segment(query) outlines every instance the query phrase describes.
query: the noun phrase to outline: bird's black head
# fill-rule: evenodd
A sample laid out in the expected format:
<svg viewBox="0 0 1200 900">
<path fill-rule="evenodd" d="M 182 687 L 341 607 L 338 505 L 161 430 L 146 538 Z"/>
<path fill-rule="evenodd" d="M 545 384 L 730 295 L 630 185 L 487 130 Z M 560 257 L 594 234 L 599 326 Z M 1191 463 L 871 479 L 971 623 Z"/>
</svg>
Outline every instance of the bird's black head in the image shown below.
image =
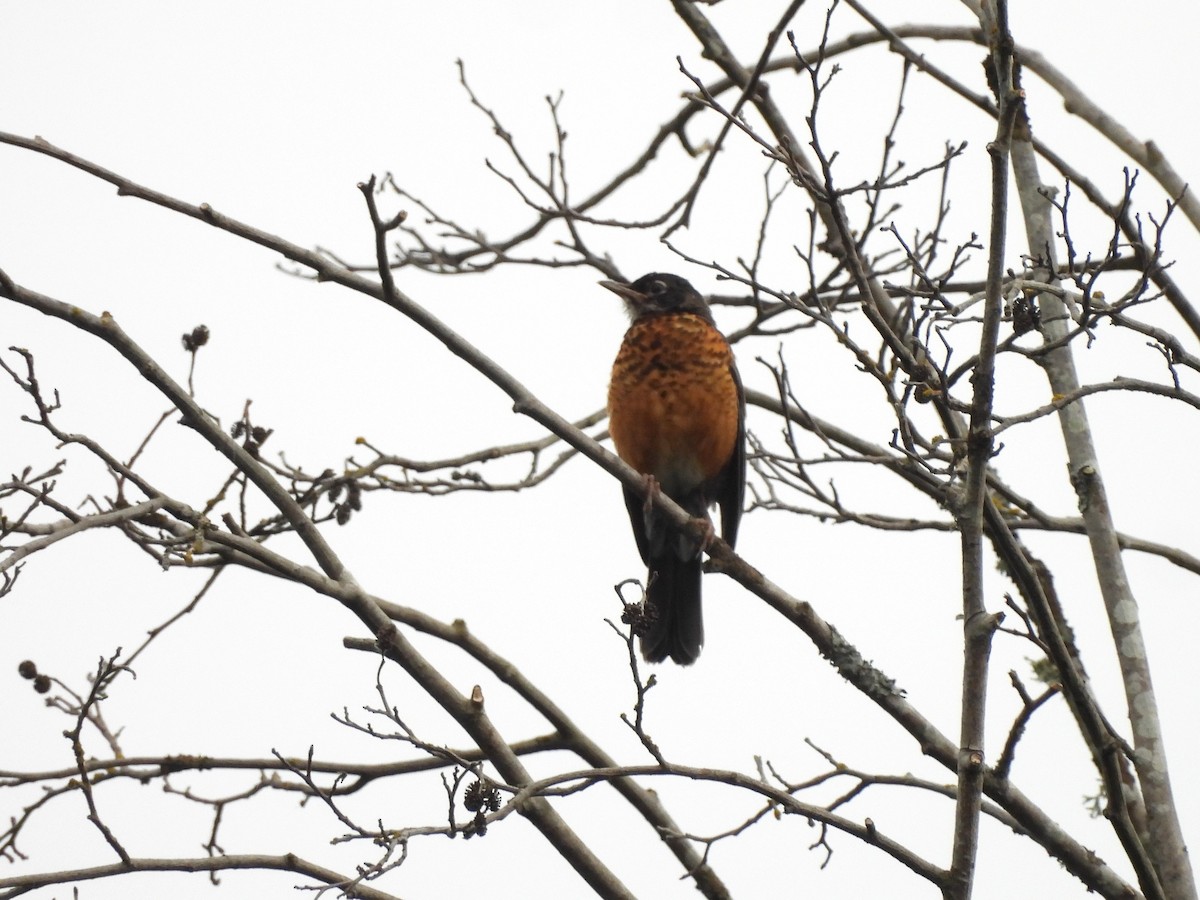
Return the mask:
<svg viewBox="0 0 1200 900">
<path fill-rule="evenodd" d="M 643 316 L 676 312 L 688 312 L 699 316 L 711 323 L 713 319 L 707 303 L 688 281 L 679 276 L 665 273 L 650 273 L 629 284 L 612 281 L 600 281 L 600 285 L 616 293 L 624 300 L 631 318 L 635 320 Z"/>
</svg>

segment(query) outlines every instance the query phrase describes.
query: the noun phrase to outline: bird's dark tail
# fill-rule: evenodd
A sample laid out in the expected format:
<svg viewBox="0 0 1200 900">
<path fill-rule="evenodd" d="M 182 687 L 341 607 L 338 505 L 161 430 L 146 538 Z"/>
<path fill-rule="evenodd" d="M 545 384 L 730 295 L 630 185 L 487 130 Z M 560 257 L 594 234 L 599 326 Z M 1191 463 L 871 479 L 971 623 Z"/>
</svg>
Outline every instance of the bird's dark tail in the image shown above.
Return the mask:
<svg viewBox="0 0 1200 900">
<path fill-rule="evenodd" d="M 684 561 L 670 551 L 651 561 L 650 583 L 647 592 L 647 627 L 641 639 L 641 653 L 647 662 L 658 663 L 669 657 L 679 665 L 693 664 L 700 654 L 704 639 L 701 603 L 701 560 L 698 556 Z"/>
</svg>

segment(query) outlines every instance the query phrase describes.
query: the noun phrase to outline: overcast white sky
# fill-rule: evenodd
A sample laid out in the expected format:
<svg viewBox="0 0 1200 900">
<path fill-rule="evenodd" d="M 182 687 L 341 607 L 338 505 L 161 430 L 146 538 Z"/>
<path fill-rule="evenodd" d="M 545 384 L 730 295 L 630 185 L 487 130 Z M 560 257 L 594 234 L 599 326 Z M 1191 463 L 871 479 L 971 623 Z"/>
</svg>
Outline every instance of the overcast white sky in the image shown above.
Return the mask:
<svg viewBox="0 0 1200 900">
<path fill-rule="evenodd" d="M 666 2 L 354 2 L 0 3 L 0 131 L 39 136 L 143 184 L 360 263 L 374 258 L 358 182 L 384 172 L 440 210 L 498 236 L 527 220 L 518 202 L 483 166 L 485 156 L 511 169 L 503 148 L 460 88 L 454 60 L 463 59 L 472 85 L 539 164 L 554 145 L 544 97 L 562 92 L 573 188 L 585 196 L 636 155 L 690 87 L 674 58 L 708 79 L 715 73 Z M 18 283 L 93 311 L 106 310 L 177 378 L 187 377 L 179 336 L 203 321 L 213 331 L 195 379 L 203 406 L 230 423 L 250 397 L 256 422 L 276 429 L 269 446 L 312 471 L 341 466 L 359 436 L 396 455 L 431 458 L 539 435 L 504 396 L 399 315 L 352 292 L 283 275 L 273 254 L 136 199 L 52 160 L 0 144 L 0 267 Z M 633 701 L 621 645 L 601 620 L 620 615 L 611 585 L 641 573 L 616 483 L 579 460 L 534 493 L 444 498 L 372 495 L 350 528 L 330 531 L 335 547 L 368 590 L 448 620 L 459 618 L 543 685 L 623 762 L 645 761 L 618 717 Z M 302 755 L 314 743 L 318 758 L 385 759 L 413 755 L 333 726 L 327 715 L 373 703 L 374 662 L 340 649 L 362 626 L 330 602 L 249 574 L 229 573 L 188 622 L 166 636 L 115 691 L 108 710 L 129 754 Z M 805 737 L 857 768 L 951 780 L 770 612 L 723 579 L 707 578 L 705 656 L 692 670 L 661 669 L 650 728 L 673 760 L 752 771 L 758 753 L 796 781 L 822 770 Z M 957 540 L 880 533 L 758 513 L 745 519 L 739 550 L 833 622 L 947 733 L 956 735 L 960 646 Z M 47 710 L 14 671 L 23 658 L 81 688 L 87 669 L 185 605 L 199 574 L 160 571 L 113 535 L 92 534 L 30 561 L 17 591 L 0 602 L 0 770 L 69 766 L 68 721 Z M 443 280 L 403 273 L 398 286 L 472 339 L 567 418 L 599 409 L 625 317 L 592 271 L 511 268 L 485 277 Z M 1013 3 L 1016 40 L 1042 51 L 1141 139 L 1153 139 L 1188 179 L 1200 154 L 1200 136 L 1186 100 L 1200 75 L 1194 48 L 1200 14 L 1184 0 L 1129 3 Z M 65 325 L 0 303 L 0 345 L 34 350 L 43 384 L 62 389 L 61 428 L 88 433 L 125 457 L 166 406 L 115 354 Z M 805 822 L 786 819 L 719 846 L 713 861 L 737 896 L 930 897 L 933 891 L 879 853 L 839 838 L 828 869 Z M 410 861 L 381 886 L 405 897 L 454 897 L 487 884 L 489 897 L 587 896 L 585 886 L 514 817 L 469 846 L 436 838 L 414 842 Z M 1159 422 L 1097 416 L 1106 460 L 1138 476 L 1112 485 L 1122 528 L 1195 551 L 1194 421 Z M 1129 559 L 1152 646 L 1185 829 L 1200 830 L 1192 635 L 1198 623 L 1196 585 L 1162 563 Z M 1061 701 L 1039 713 L 1015 773 L 1022 786 L 1106 858 L 1120 855 L 1103 820 L 1085 821 L 1080 797 L 1097 789 Z M 564 812 L 639 897 L 693 897 L 645 825 L 594 792 L 564 803 Z M 228 852 L 296 852 L 349 871 L 360 850 L 323 843 L 343 830 L 321 810 L 281 799 L 230 811 L 221 842 Z M 880 48 L 847 57 L 828 134 L 853 165 L 873 158 L 894 106 L 899 63 Z M 102 810 L 136 856 L 200 855 L 205 817 L 149 788 L 115 793 Z M 744 147 L 754 177 L 703 197 L 695 229 L 676 237 L 684 251 L 726 262 L 753 252 L 762 164 Z M 1082 896 L 1082 888 L 1042 854 L 990 826 L 984 836 L 977 897 Z M 904 137 L 917 166 L 949 140 L 971 141 L 963 172 L 986 172 L 987 121 L 916 80 Z M 0 865 L 0 876 L 112 859 L 74 796 L 52 806 L 21 842 L 30 862 Z M 944 801 L 879 790 L 848 810 L 945 864 L 952 808 Z M 1092 575 L 1063 561 L 1083 553 L 1082 539 L 1043 539 L 1034 545 L 1079 577 L 1059 581 L 1103 697 L 1119 698 Z M 149 477 L 198 507 L 219 486 L 227 468 L 181 427 L 172 424 L 144 460 Z M 1029 87 L 1033 126 L 1115 192 L 1123 163 L 1036 82 Z M 63 455 L 39 431 L 15 424 L 28 399 L 0 383 L 0 471 L 48 465 Z M 1044 489 L 1055 513 L 1073 512 L 1060 444 L 1049 423 L 1039 445 L 1013 446 L 1002 463 Z M 756 808 L 745 796 L 656 784 L 689 831 L 720 832 Z M 402 784 L 354 811 L 394 826 L 441 822 L 441 785 L 431 777 Z M 726 1 L 707 10 L 747 65 L 756 58 L 777 6 Z M 634 233 L 605 244 L 629 278 L 654 269 L 680 270 L 705 290 L 720 289 L 704 270 L 686 268 L 648 233 Z M 456 729 L 400 675 L 392 675 L 390 699 L 429 742 L 462 744 Z M 85 898 L 213 895 L 201 877 L 175 876 L 83 885 Z M 1015 641 L 997 650 L 990 750 L 997 753 L 1015 706 L 1005 675 L 1027 655 Z M 819 358 L 789 360 L 817 413 L 856 401 L 824 384 Z M 292 896 L 293 876 L 225 876 L 226 896 Z M 923 0 L 889 22 L 971 23 L 961 3 Z M 506 735 L 523 739 L 544 727 L 483 680 Z M 985 230 L 986 175 L 954 198 L 961 228 Z M 923 45 L 942 64 L 976 80 L 980 51 Z M 107 488 L 82 458 L 61 478 L 65 498 Z M 438 646 L 421 644 L 467 690 L 484 676 Z M 777 346 L 765 341 L 738 353 L 748 383 L 768 383 L 754 356 L 773 357 Z M 795 24 L 802 46 L 814 45 L 825 7 L 811 1 Z M 173 782 L 212 796 L 234 787 L 195 776 Z M 1171 257 L 1198 249 L 1181 222 Z M 862 29 L 851 10 L 838 10 L 836 33 Z M 1197 296 L 1200 279 L 1182 263 L 1176 277 Z M 994 576 L 988 606 L 998 608 L 1008 584 Z M 1147 185 L 1146 208 L 1161 210 L 1161 193 Z M 562 760 L 531 760 L 535 772 L 551 772 Z M 689 166 L 673 146 L 661 165 Z M 879 499 L 911 511 L 909 495 Z M 18 811 L 4 794 L 1 820 Z"/>
</svg>

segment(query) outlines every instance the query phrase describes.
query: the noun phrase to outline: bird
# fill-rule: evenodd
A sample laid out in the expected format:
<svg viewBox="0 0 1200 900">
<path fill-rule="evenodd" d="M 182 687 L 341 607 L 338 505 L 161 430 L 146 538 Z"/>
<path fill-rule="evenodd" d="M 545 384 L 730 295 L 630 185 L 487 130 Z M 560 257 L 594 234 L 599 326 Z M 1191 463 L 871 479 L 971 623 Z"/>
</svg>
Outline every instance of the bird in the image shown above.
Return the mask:
<svg viewBox="0 0 1200 900">
<path fill-rule="evenodd" d="M 631 283 L 607 280 L 598 283 L 623 298 L 631 321 L 614 363 L 608 393 L 609 430 L 618 456 L 645 477 L 648 491 L 661 490 L 692 516 L 708 522 L 708 537 L 699 547 L 693 539 L 674 530 L 639 492 L 626 486 L 623 494 L 640 556 L 649 569 L 646 590 L 646 614 L 640 642 L 643 659 L 654 664 L 668 659 L 685 666 L 696 662 L 704 642 L 701 602 L 701 553 L 714 533 L 708 510 L 714 504 L 719 505 L 722 537 L 731 547 L 735 545 L 745 491 L 745 394 L 730 344 L 717 327 L 705 298 L 683 277 L 665 273 L 649 273 Z"/>
</svg>

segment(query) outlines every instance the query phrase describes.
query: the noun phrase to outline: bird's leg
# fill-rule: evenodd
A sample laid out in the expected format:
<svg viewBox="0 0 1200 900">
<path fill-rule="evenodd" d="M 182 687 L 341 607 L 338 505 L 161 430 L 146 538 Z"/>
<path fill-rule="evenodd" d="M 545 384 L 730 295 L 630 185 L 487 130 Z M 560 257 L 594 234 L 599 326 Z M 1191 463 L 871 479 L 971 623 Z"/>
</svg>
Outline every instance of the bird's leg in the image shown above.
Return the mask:
<svg viewBox="0 0 1200 900">
<path fill-rule="evenodd" d="M 691 521 L 698 524 L 702 531 L 702 536 L 696 550 L 697 557 L 708 550 L 716 536 L 716 529 L 710 517 L 707 513 L 700 517 L 693 517 Z"/>
<path fill-rule="evenodd" d="M 645 492 L 643 507 L 643 515 L 646 533 L 652 533 L 652 524 L 654 520 L 654 500 L 662 494 L 661 486 L 653 474 L 642 474 Z"/>
</svg>

